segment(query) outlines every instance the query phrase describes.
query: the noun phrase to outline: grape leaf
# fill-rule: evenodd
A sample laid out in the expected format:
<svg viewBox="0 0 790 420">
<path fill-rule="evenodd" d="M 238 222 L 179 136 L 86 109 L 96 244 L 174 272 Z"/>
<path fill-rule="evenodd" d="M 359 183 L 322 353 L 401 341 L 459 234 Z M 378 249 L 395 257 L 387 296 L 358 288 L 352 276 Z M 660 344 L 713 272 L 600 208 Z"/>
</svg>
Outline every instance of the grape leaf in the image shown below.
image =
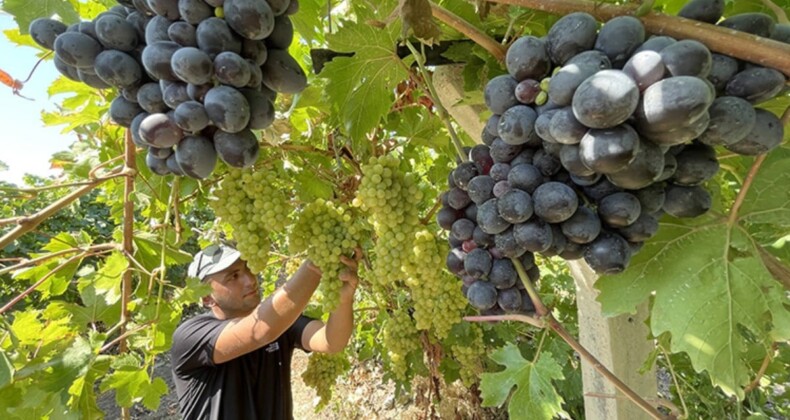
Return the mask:
<svg viewBox="0 0 790 420">
<path fill-rule="evenodd" d="M 149 386 L 143 387 L 142 391 L 142 402 L 144 406 L 150 410 L 154 411 L 158 409 L 161 401 L 161 397 L 168 393 L 168 388 L 166 383 L 161 377 L 156 377 Z"/>
<path fill-rule="evenodd" d="M 326 91 L 344 126 L 346 131 L 353 139 L 365 139 L 365 134 L 372 130 L 387 113 L 394 101 L 393 91 L 398 82 L 408 77 L 407 68 L 396 53 L 399 29 L 394 24 L 380 30 L 364 21 L 354 23 L 350 22 L 337 33 L 332 35 L 329 40 L 333 50 L 356 53 L 353 57 L 337 57 L 326 64 L 321 74 L 327 81 Z"/>
<path fill-rule="evenodd" d="M 151 381 L 146 370 L 135 366 L 130 366 L 118 369 L 108 376 L 101 384 L 100 388 L 103 393 L 110 389 L 114 389 L 116 393 L 116 400 L 119 406 L 124 407 L 130 407 L 137 399 L 142 398 L 146 406 L 150 408 L 158 407 L 158 402 L 154 401 L 167 393 L 167 387 L 161 379 Z"/>
<path fill-rule="evenodd" d="M 690 226 L 677 222 L 662 223 L 658 236 L 646 243 L 644 249 L 632 260 L 631 267 L 621 275 L 603 277 L 596 283 L 601 292 L 598 299 L 601 303 L 603 312 L 609 316 L 634 311 L 636 306 L 655 291 L 651 326 L 655 337 L 668 330 L 672 335 L 672 351 L 687 353 L 698 371 L 707 370 L 713 382 L 729 394 L 743 398 L 743 387 L 750 381 L 748 366 L 743 354 L 747 345 L 738 327 L 745 327 L 761 341 L 781 339 L 788 332 L 790 315 L 782 303 L 787 303 L 782 290 L 764 266 L 750 237 L 742 229 L 732 229 L 725 223 L 712 223 Z"/>
<path fill-rule="evenodd" d="M 423 107 L 416 108 L 412 107 L 403 110 L 397 114 L 392 114 L 387 126 L 397 132 L 399 137 L 404 137 L 411 145 L 423 147 L 429 147 L 436 150 L 447 148 L 449 144 L 450 139 L 445 130 L 441 120 L 429 116 Z"/>
<path fill-rule="evenodd" d="M 69 388 L 69 392 L 73 397 L 70 402 L 72 410 L 79 413 L 81 419 L 100 419 L 104 418 L 104 414 L 98 406 L 94 384 L 98 378 L 106 374 L 110 366 L 110 356 L 98 356 L 90 366 L 85 375 L 75 380 L 71 387 Z"/>
<path fill-rule="evenodd" d="M 37 18 L 46 17 L 52 17 L 57 14 L 62 22 L 68 24 L 78 22 L 80 18 L 71 3 L 66 0 L 5 0 L 2 4 L 2 9 L 12 15 L 19 26 L 20 33 L 27 34 L 30 23 Z"/>
<path fill-rule="evenodd" d="M 510 343 L 491 354 L 491 359 L 507 368 L 504 371 L 493 373 L 485 373 L 481 375 L 481 394 L 483 398 L 483 406 L 489 407 L 502 405 L 511 393 L 512 387 L 516 387 L 508 406 L 508 412 L 511 419 L 554 419 L 557 415 L 565 413 L 562 407 L 563 399 L 556 391 L 552 383 L 553 379 L 560 381 L 564 379 L 560 365 L 554 360 L 552 354 L 548 352 L 542 352 L 537 362 L 533 363 L 524 359 L 516 345 Z"/>
<path fill-rule="evenodd" d="M 769 154 L 756 176 L 752 185 L 747 194 L 739 213 L 740 220 L 748 224 L 769 224 L 784 228 L 790 227 L 790 188 L 786 188 L 790 181 L 790 173 L 787 169 L 790 165 L 790 150 L 780 148 Z"/>
<path fill-rule="evenodd" d="M 290 16 L 293 25 L 296 32 L 309 43 L 312 41 L 317 41 L 319 45 L 324 43 L 324 34 L 322 22 L 323 17 L 326 12 L 326 3 L 320 0 L 299 0 L 299 12 Z"/>
<path fill-rule="evenodd" d="M 41 377 L 39 384 L 42 388 L 54 392 L 59 392 L 69 389 L 76 380 L 86 375 L 90 369 L 95 356 L 94 350 L 86 339 L 82 337 L 77 337 L 70 346 L 61 354 L 52 359 L 48 364 L 51 366 L 51 371 Z"/>
<path fill-rule="evenodd" d="M 0 350 L 0 388 L 10 384 L 13 379 L 14 373 L 14 368 L 13 364 L 4 351 Z"/>
</svg>

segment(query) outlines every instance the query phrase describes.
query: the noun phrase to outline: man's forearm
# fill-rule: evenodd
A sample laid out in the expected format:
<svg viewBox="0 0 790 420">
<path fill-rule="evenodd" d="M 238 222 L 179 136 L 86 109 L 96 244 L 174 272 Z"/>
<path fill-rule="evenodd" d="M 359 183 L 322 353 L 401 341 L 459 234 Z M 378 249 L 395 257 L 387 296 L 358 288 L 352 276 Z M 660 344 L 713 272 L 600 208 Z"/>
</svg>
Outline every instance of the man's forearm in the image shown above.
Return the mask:
<svg viewBox="0 0 790 420">
<path fill-rule="evenodd" d="M 342 301 L 339 305 L 330 315 L 326 325 L 326 337 L 327 343 L 331 352 L 339 352 L 347 345 L 353 330 L 353 323 L 354 319 L 353 310 L 353 301 Z"/>
<path fill-rule="evenodd" d="M 257 310 L 258 319 L 266 321 L 269 325 L 271 333 L 277 337 L 289 327 L 300 316 L 320 282 L 321 275 L 317 268 L 308 261 L 305 261 L 291 278 L 267 300 L 261 303 Z"/>
</svg>

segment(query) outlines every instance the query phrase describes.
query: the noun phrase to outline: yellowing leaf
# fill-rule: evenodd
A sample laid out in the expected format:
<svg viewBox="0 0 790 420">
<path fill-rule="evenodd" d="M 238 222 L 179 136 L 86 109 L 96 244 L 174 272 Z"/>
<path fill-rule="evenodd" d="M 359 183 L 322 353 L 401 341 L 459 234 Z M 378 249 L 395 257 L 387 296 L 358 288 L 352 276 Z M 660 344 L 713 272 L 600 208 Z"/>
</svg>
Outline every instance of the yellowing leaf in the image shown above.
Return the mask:
<svg viewBox="0 0 790 420">
<path fill-rule="evenodd" d="M 550 420 L 565 412 L 562 408 L 563 399 L 556 391 L 551 381 L 555 380 L 560 381 L 564 379 L 561 367 L 553 358 L 551 353 L 543 351 L 537 362 L 533 363 L 523 358 L 517 346 L 511 343 L 491 354 L 491 359 L 506 367 L 504 371 L 493 373 L 484 373 L 481 377 L 481 392 L 483 399 L 483 407 L 501 406 L 508 398 L 512 390 L 512 397 L 508 405 L 508 411 L 510 419 L 539 420 L 543 419 Z"/>
</svg>

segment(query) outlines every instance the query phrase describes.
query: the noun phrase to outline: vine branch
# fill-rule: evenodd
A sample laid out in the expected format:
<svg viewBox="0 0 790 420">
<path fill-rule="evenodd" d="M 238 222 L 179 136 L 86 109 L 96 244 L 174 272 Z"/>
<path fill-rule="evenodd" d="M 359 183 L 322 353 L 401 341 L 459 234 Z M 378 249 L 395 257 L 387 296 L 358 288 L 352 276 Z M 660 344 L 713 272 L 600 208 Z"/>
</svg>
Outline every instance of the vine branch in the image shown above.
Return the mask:
<svg viewBox="0 0 790 420">
<path fill-rule="evenodd" d="M 516 321 L 529 324 L 539 328 L 546 328 L 546 324 L 541 320 L 526 315 L 514 314 L 508 314 L 506 315 L 476 316 L 467 316 L 463 318 L 465 321 L 474 322 L 510 321 Z"/>
<path fill-rule="evenodd" d="M 485 49 L 490 53 L 500 62 L 504 61 L 506 53 L 506 47 L 500 44 L 488 35 L 455 14 L 434 2 L 430 2 L 432 13 L 435 18 L 461 33 Z"/>
<path fill-rule="evenodd" d="M 764 66 L 774 68 L 790 77 L 790 45 L 738 31 L 684 18 L 653 12 L 636 18 L 641 20 L 648 32 L 683 39 L 694 39 L 706 45 L 711 51 L 716 52 Z M 584 0 L 490 0 L 491 2 L 525 7 L 554 14 L 563 15 L 574 12 L 586 12 L 600 20 L 605 21 L 617 16 L 632 15 L 638 6 L 632 5 L 625 6 Z"/>
<path fill-rule="evenodd" d="M 133 255 L 134 215 L 134 203 L 131 196 L 134 191 L 134 177 L 130 176 L 125 179 L 123 209 L 124 213 L 123 220 L 123 241 L 122 246 L 124 254 L 129 255 Z M 126 325 L 130 318 L 129 310 L 128 306 L 131 298 L 132 286 L 132 271 L 131 267 L 127 267 L 122 276 L 121 324 L 121 328 L 120 333 L 123 338 L 125 334 Z M 125 168 L 136 173 L 136 160 L 135 156 L 136 148 L 132 140 L 131 131 L 127 130 L 125 134 Z M 125 340 L 121 340 L 119 344 L 121 354 L 127 352 L 127 344 Z"/>
<path fill-rule="evenodd" d="M 2 275 L 19 269 L 39 264 L 40 263 L 64 255 L 76 252 L 104 251 L 118 248 L 118 244 L 110 243 L 104 244 L 96 245 L 85 248 L 74 248 L 63 250 L 45 255 L 34 259 L 24 261 L 12 266 L 6 267 L 0 270 L 0 275 Z"/>
<path fill-rule="evenodd" d="M 117 176 L 129 175 L 125 170 L 112 173 L 111 176 L 100 178 L 90 182 L 81 188 L 61 198 L 33 215 L 21 218 L 17 220 L 18 226 L 7 233 L 0 240 L 0 249 L 2 249 L 21 236 L 34 229 L 40 224 L 55 213 L 69 205 L 74 201 L 88 193 L 98 186 L 102 183 Z"/>
<path fill-rule="evenodd" d="M 125 134 L 124 169 L 132 174 L 125 179 L 123 209 L 124 214 L 123 219 L 123 252 L 127 255 L 133 255 L 134 219 L 134 203 L 132 200 L 132 196 L 135 186 L 135 175 L 137 174 L 136 159 L 136 146 L 133 141 L 131 131 L 126 130 Z M 121 354 L 128 352 L 128 344 L 125 338 L 127 335 L 126 327 L 130 319 L 129 304 L 131 300 L 132 290 L 132 278 L 133 272 L 131 267 L 127 267 L 122 276 L 122 283 L 121 288 L 122 292 L 121 303 L 121 308 L 119 352 Z M 130 419 L 130 409 L 123 407 L 121 413 L 121 417 L 125 420 Z"/>
</svg>

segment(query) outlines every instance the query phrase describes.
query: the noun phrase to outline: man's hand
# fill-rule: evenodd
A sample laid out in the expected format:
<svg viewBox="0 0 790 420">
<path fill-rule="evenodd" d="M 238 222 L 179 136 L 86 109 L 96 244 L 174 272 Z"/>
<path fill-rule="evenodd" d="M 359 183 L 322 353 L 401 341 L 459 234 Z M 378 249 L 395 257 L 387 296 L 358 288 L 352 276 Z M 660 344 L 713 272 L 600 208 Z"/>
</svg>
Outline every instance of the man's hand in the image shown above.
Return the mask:
<svg viewBox="0 0 790 420">
<path fill-rule="evenodd" d="M 339 277 L 343 284 L 340 291 L 340 303 L 353 303 L 354 295 L 356 289 L 359 281 L 358 274 L 357 274 L 359 263 L 362 257 L 362 250 L 359 248 L 355 248 L 353 259 L 345 256 L 340 256 L 341 262 L 347 267 L 340 271 Z"/>
</svg>

